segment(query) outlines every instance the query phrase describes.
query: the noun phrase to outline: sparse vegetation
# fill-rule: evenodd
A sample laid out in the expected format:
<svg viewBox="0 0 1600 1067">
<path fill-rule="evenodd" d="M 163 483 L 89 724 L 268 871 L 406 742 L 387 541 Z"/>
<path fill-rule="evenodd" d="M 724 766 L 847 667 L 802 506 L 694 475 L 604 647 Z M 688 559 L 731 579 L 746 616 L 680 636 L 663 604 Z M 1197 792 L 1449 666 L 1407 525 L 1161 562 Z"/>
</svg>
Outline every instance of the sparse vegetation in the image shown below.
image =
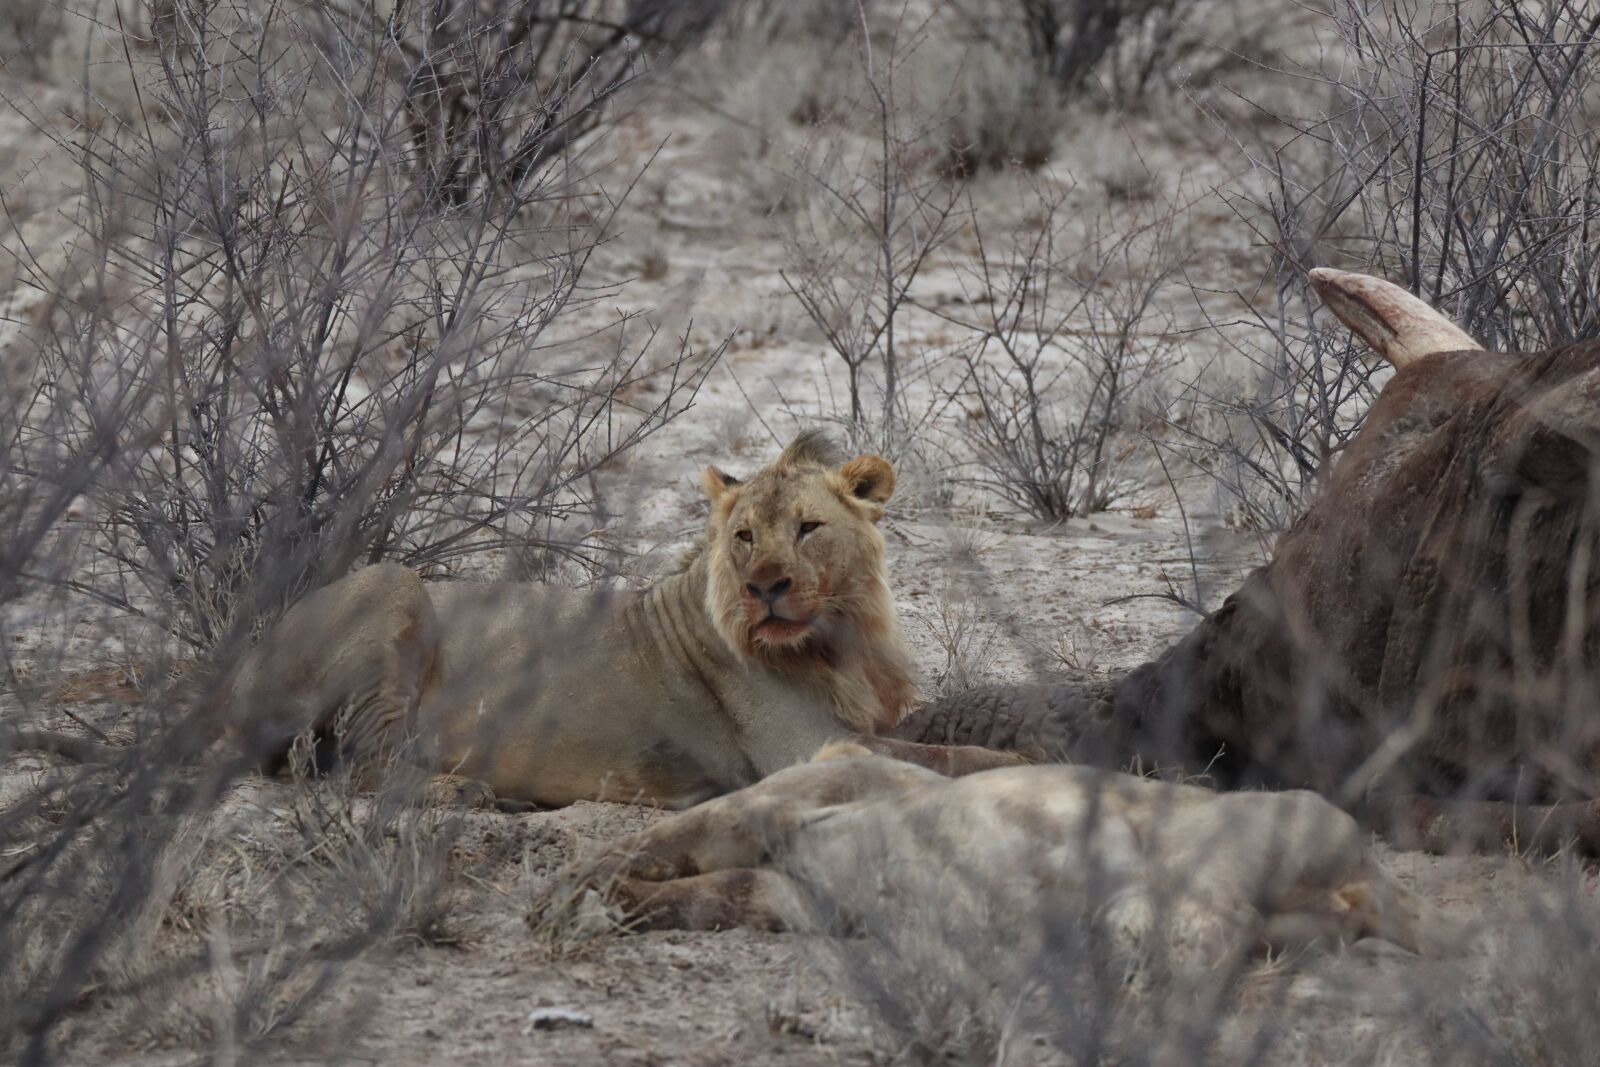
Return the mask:
<svg viewBox="0 0 1600 1067">
<path fill-rule="evenodd" d="M 853 106 L 870 139 L 858 148 L 811 144 L 795 164 L 803 180 L 816 188 L 815 210 L 799 221 L 788 242 L 790 264 L 783 280 L 846 371 L 850 425 L 859 432 L 871 422 L 891 436 L 893 424 L 906 420 L 903 392 L 911 358 L 899 333 L 917 281 L 955 229 L 960 191 L 924 166 L 932 131 L 910 112 L 907 103 L 918 90 L 909 81 L 916 52 L 926 44 L 926 28 L 905 19 L 881 38 L 867 21 L 863 7 L 855 42 L 865 94 Z"/>
<path fill-rule="evenodd" d="M 1197 24 L 1219 7 L 1204 0 L 958 0 L 953 4 L 963 27 L 975 37 L 999 46 L 1014 64 L 1025 65 L 1067 97 L 1086 94 L 1098 79 L 1114 98 L 1133 100 L 1157 84 L 1171 86 L 1182 80 L 1181 60 L 1191 48 Z"/>
<path fill-rule="evenodd" d="M 1017 167 L 1032 172 L 1051 160 L 1069 110 L 1059 87 L 1035 67 L 1015 64 L 1014 58 L 993 47 L 976 46 L 964 55 L 951 107 L 946 168 L 953 177 L 973 177 L 983 171 Z"/>
<path fill-rule="evenodd" d="M 1304 277 L 1318 265 L 1358 269 L 1396 280 L 1450 315 L 1491 350 L 1528 351 L 1600 337 L 1600 280 L 1594 235 L 1600 225 L 1600 133 L 1594 117 L 1596 18 L 1589 6 L 1564 0 L 1530 12 L 1517 3 L 1437 3 L 1388 8 L 1359 3 L 1337 4 L 1332 22 L 1343 56 L 1320 118 L 1289 117 L 1263 130 L 1229 134 L 1257 172 L 1259 193 L 1230 196 L 1239 220 L 1273 250 L 1271 265 L 1247 303 L 1250 331 L 1224 330 L 1247 373 L 1243 389 L 1198 382 L 1184 407 L 1184 431 L 1235 505 L 1240 522 L 1269 536 L 1296 518 L 1376 396 L 1375 362 L 1345 332 L 1321 319 Z M 1262 99 L 1269 115 L 1283 112 Z"/>
<path fill-rule="evenodd" d="M 940 596 L 936 611 L 914 617 L 941 651 L 944 663 L 931 682 L 930 693 L 937 694 L 963 691 L 991 681 L 998 650 L 999 634 L 995 627 L 984 618 L 981 604 L 973 597 L 960 595 L 957 590 L 945 590 Z"/>
<path fill-rule="evenodd" d="M 978 311 L 973 319 L 947 312 L 946 317 L 976 336 L 963 355 L 966 371 L 955 395 L 967 414 L 961 429 L 982 472 L 982 484 L 1030 515 L 1054 521 L 1106 509 L 1119 502 L 1136 483 L 1130 475 L 1138 397 L 1175 362 L 1176 343 L 1170 331 L 1172 314 L 1162 306 L 1171 282 L 1182 266 L 1175 252 L 1172 215 L 1117 232 L 1069 220 L 1059 199 L 1044 199 L 1009 247 L 993 247 L 977 226 L 978 259 L 964 288 L 964 303 Z"/>
<path fill-rule="evenodd" d="M 1600 638 L 1594 616 L 1595 440 L 1570 446 L 1557 477 L 1536 464 L 1475 474 L 1505 566 L 1456 589 L 1426 655 L 1472 655 L 1507 686 L 1407 703 L 1397 674 L 1360 699 L 1388 741 L 1337 789 L 1383 836 L 1382 863 L 1462 923 L 1464 959 L 1421 962 L 1397 949 L 1240 954 L 1193 982 L 1115 954 L 1105 932 L 1130 902 L 1099 898 L 1046 924 L 986 909 L 967 883 L 995 875 L 985 854 L 932 856 L 948 907 L 910 912 L 889 896 L 829 937 L 745 932 L 637 935 L 616 879 L 563 883 L 556 871 L 663 813 L 597 802 L 555 811 L 475 810 L 397 757 L 377 774 L 329 764 L 305 738 L 277 776 L 262 776 L 258 733 L 228 717 L 227 680 L 263 628 L 306 592 L 379 559 L 399 561 L 430 577 L 631 585 L 682 556 L 705 523 L 699 469 L 756 470 L 801 426 L 830 426 L 856 452 L 888 455 L 898 478 L 882 524 L 893 592 L 929 698 L 1036 681 L 1072 686 L 1091 725 L 1132 714 L 1113 686 L 1199 619 L 1244 611 L 1229 594 L 1320 496 L 1394 372 L 1325 310 L 1306 273 L 1326 265 L 1387 277 L 1438 307 L 1491 350 L 1535 352 L 1600 339 L 1600 15 L 1586 0 L 1335 0 L 979 0 L 728 4 L 721 0 L 479 0 L 463 5 L 266 0 L 19 0 L 0 13 L 0 1057 L 10 1063 L 492 1060 L 914 1063 L 1577 1064 L 1594 1060 L 1597 918 L 1582 818 L 1534 825 L 1535 795 L 1590 799 Z M 1432 856 L 1459 824 L 1407 839 L 1371 803 L 1400 779 L 1428 788 L 1421 737 L 1447 714 L 1472 744 L 1512 720 L 1537 752 L 1514 769 L 1483 758 L 1450 802 L 1484 800 L 1514 770 L 1510 817 L 1456 838 L 1479 854 Z M 1338 762 L 1327 716 L 1346 665 L 1328 652 L 1279 696 L 1285 729 L 1330 739 L 1318 766 Z M 1232 742 L 1203 768 L 1151 760 L 1133 769 L 1200 785 L 1284 786 Z M 1278 620 L 1298 649 L 1334 648 L 1307 608 Z M 1570 542 L 1534 553 L 1559 511 Z M 1195 662 L 1222 664 L 1233 649 L 1194 642 Z M 570 1009 L 582 1029 L 535 1029 Z"/>
<path fill-rule="evenodd" d="M 59 299 L 25 335 L 39 352 L 42 389 L 33 402 L 51 407 L 61 441 L 44 442 L 25 418 L 26 447 L 86 453 L 108 437 L 123 445 L 106 473 L 88 486 L 94 534 L 83 546 L 100 557 L 74 587 L 126 612 L 162 619 L 192 649 L 214 646 L 244 608 L 245 625 L 364 559 L 394 558 L 442 569 L 485 549 L 535 540 L 548 517 L 587 509 L 586 477 L 684 410 L 717 351 L 660 356 L 652 329 L 625 317 L 559 349 L 552 335 L 596 299 L 579 288 L 583 270 L 615 209 L 587 212 L 577 136 L 597 121 L 623 74 L 592 58 L 570 73 L 582 52 L 529 12 L 450 16 L 444 23 L 361 30 L 337 8 L 276 32 L 273 20 L 233 25 L 205 5 L 174 7 L 175 37 L 151 68 L 138 105 L 165 118 L 174 135 L 95 134 L 56 146 L 82 162 L 83 240 L 99 260 L 58 265 L 22 249 L 31 285 L 68 295 L 87 285 L 97 300 Z M 490 111 L 474 78 L 498 85 L 497 111 L 546 115 L 527 129 L 477 128 Z M 419 98 L 424 70 L 450 109 L 436 120 Z M 519 417 L 507 402 L 514 389 L 542 402 Z M 218 61 L 221 48 L 262 56 L 252 64 Z M 488 49 L 500 67 L 487 71 L 463 49 Z M 649 379 L 665 386 L 641 405 L 636 390 Z M 328 64 L 361 76 L 330 81 Z M 459 206 L 473 190 L 483 195 L 474 211 Z M 481 155 L 488 144 L 505 145 L 503 159 Z M 413 41 L 442 51 L 416 59 Z M 508 33 L 523 44 L 494 48 Z"/>
<path fill-rule="evenodd" d="M 623 199 L 583 168 L 608 99 L 636 76 L 639 58 L 627 35 L 574 7 L 422 11 L 379 25 L 346 8 L 234 7 L 181 0 L 130 26 L 121 69 L 136 88 L 96 122 L 48 133 L 55 156 L 76 163 L 66 248 L 10 242 L 15 284 L 43 299 L 15 329 L 6 397 L 6 539 L 0 606 L 40 605 L 66 591 L 171 639 L 201 666 L 181 689 L 147 668 L 152 714 L 136 719 L 132 746 L 108 749 L 107 765 L 53 775 L 6 817 L 3 908 L 9 990 L 1 1040 L 26 1063 L 47 1059 L 64 1017 L 91 992 L 132 973 L 143 997 L 167 980 L 146 953 L 226 791 L 262 753 L 218 750 L 220 686 L 258 623 L 362 559 L 397 558 L 442 570 L 491 550 L 536 544 L 548 519 L 592 508 L 589 477 L 685 411 L 721 349 L 681 340 L 665 354 L 634 315 L 583 321 L 610 289 L 583 290 L 583 272 Z M 176 981 L 206 974 L 227 993 L 211 1037 L 219 1051 L 252 1047 L 321 999 L 344 961 L 391 935 L 432 943 L 449 939 L 443 866 L 452 834 L 401 796 L 360 817 L 308 790 L 298 823 L 305 863 L 286 863 L 265 892 L 319 915 L 237 925 L 225 892 L 193 928 Z M 688 8 L 658 9 L 653 34 Z"/>
</svg>

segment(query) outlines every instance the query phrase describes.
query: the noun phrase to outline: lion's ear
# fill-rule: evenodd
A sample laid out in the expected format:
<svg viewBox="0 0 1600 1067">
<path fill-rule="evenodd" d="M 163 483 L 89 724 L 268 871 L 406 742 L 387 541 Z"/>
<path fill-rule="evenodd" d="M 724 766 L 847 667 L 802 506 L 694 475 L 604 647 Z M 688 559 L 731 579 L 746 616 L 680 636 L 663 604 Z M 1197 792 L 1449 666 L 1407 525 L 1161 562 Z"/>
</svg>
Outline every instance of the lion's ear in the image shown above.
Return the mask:
<svg viewBox="0 0 1600 1067">
<path fill-rule="evenodd" d="M 704 492 L 714 505 L 736 490 L 741 483 L 739 479 L 723 472 L 713 466 L 707 466 L 701 473 L 701 484 Z"/>
<path fill-rule="evenodd" d="M 838 475 L 844 483 L 849 493 L 858 499 L 881 505 L 889 500 L 895 487 L 895 472 L 887 460 L 875 455 L 863 455 L 848 461 L 839 468 Z"/>
</svg>

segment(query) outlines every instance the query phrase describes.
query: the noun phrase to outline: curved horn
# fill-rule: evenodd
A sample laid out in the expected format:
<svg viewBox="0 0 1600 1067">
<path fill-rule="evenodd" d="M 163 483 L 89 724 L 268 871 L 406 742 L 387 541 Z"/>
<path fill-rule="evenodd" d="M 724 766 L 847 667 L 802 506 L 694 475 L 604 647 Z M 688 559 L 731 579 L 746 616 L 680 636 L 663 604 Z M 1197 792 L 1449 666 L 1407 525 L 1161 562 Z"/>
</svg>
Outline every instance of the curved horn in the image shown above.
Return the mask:
<svg viewBox="0 0 1600 1067">
<path fill-rule="evenodd" d="M 1399 369 L 1433 353 L 1478 350 L 1484 347 L 1433 307 L 1399 286 L 1375 277 L 1325 268 L 1310 270 L 1310 281 L 1328 308 L 1382 357 Z"/>
</svg>

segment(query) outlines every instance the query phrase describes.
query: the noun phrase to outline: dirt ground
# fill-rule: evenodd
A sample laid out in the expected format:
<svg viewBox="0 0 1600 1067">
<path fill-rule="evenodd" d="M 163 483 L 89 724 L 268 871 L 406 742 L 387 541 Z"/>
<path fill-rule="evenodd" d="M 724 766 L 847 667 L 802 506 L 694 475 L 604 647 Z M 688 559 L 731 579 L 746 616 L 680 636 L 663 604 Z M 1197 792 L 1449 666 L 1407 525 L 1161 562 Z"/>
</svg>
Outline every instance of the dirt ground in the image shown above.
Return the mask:
<svg viewBox="0 0 1600 1067">
<path fill-rule="evenodd" d="M 620 834 L 642 828 L 661 815 L 641 808 L 580 802 L 563 810 L 522 814 L 470 812 L 451 825 L 450 900 L 441 929 L 424 941 L 402 936 L 343 964 L 315 1012 L 285 1036 L 247 1049 L 218 1036 L 216 1021 L 178 1011 L 164 999 L 129 1010 L 127 1003 L 90 1001 L 65 1028 L 66 1063 L 191 1064 L 200 1045 L 219 1063 L 241 1054 L 265 1063 L 503 1064 L 818 1064 L 891 1062 L 897 1051 L 835 974 L 826 946 L 799 935 L 745 931 L 601 933 L 552 945 L 529 928 L 528 909 L 561 864 Z M 1323 1063 L 1431 1061 L 1444 1011 L 1425 994 L 1467 987 L 1513 998 L 1522 991 L 1492 963 L 1522 936 L 1507 925 L 1560 880 L 1558 870 L 1511 856 L 1440 856 L 1381 851 L 1385 866 L 1468 931 L 1474 947 L 1463 960 L 1428 961 L 1377 941 L 1364 941 L 1337 951 L 1311 950 L 1290 959 L 1263 959 L 1242 978 L 1209 1062 Z M 248 851 L 290 838 L 295 785 L 251 779 L 230 796 L 212 842 Z M 7 767 L 8 785 L 28 774 L 29 759 Z M 536 1018 L 570 1014 L 579 1021 L 534 1026 Z M 1582 881 L 1582 904 L 1593 905 L 1593 876 Z"/>
<path fill-rule="evenodd" d="M 580 803 L 564 810 L 524 814 L 468 813 L 452 831 L 451 898 L 443 929 L 428 943 L 404 936 L 345 963 L 314 1013 L 284 1036 L 246 1050 L 218 1037 L 214 1020 L 186 1015 L 164 1002 L 133 1011 L 110 1000 L 88 1004 L 65 1028 L 66 1063 L 192 1064 L 198 1044 L 221 1062 L 242 1053 L 266 1063 L 502 1064 L 815 1064 L 892 1062 L 897 1051 L 846 987 L 835 983 L 828 947 L 798 935 L 746 931 L 605 933 L 552 946 L 529 929 L 528 908 L 560 864 L 618 835 L 644 827 L 659 814 L 619 805 Z M 1431 1061 L 1444 1010 L 1426 994 L 1467 988 L 1513 998 L 1524 991 L 1492 963 L 1520 934 L 1508 926 L 1560 879 L 1556 870 L 1515 857 L 1449 857 L 1383 851 L 1384 864 L 1406 884 L 1467 928 L 1475 947 L 1461 960 L 1427 961 L 1380 942 L 1364 941 L 1338 951 L 1312 950 L 1290 959 L 1263 959 L 1242 978 L 1209 1062 L 1322 1063 Z M 225 805 L 235 816 L 221 835 L 241 846 L 258 845 L 285 831 L 294 786 L 251 780 Z M 569 1013 L 581 1021 L 535 1027 L 535 1018 Z M 1582 904 L 1594 904 L 1593 877 L 1582 882 Z M 25 773 L 23 760 L 6 771 L 9 779 Z"/>
<path fill-rule="evenodd" d="M 894 1056 L 861 1007 L 818 964 L 818 947 L 797 936 L 747 932 L 612 934 L 552 948 L 529 931 L 527 908 L 562 863 L 660 816 L 641 808 L 583 802 L 555 812 L 463 814 L 453 841 L 447 935 L 399 939 L 339 965 L 326 1012 L 283 1041 L 247 1051 L 267 1063 L 496 1064 L 845 1064 L 886 1062 Z M 705 516 L 695 477 L 705 463 L 740 474 L 761 466 L 799 426 L 836 419 L 843 399 L 820 337 L 784 288 L 784 220 L 769 211 L 775 179 L 759 138 L 682 95 L 639 110 L 618 131 L 618 173 L 658 151 L 594 270 L 608 281 L 631 279 L 616 301 L 705 347 L 733 338 L 691 411 L 607 473 L 600 490 L 612 516 L 603 526 L 574 532 L 621 554 L 631 581 L 644 581 L 691 543 Z M 1180 478 L 1181 513 L 1170 487 L 1151 470 L 1115 510 L 1053 525 L 1024 518 L 963 482 L 964 467 L 924 458 L 905 465 L 887 525 L 892 586 L 925 688 L 1020 680 L 1051 672 L 1106 673 L 1142 662 L 1187 628 L 1194 615 L 1152 594 L 1196 578 L 1213 604 L 1260 555 L 1260 543 L 1224 522 L 1224 503 L 1202 478 Z M 1267 1063 L 1418 1062 L 1438 1023 L 1416 1010 L 1418 989 L 1492 980 L 1487 954 L 1440 964 L 1368 944 L 1296 961 L 1263 961 L 1219 1039 L 1217 1062 L 1231 1062 L 1268 1021 L 1279 1030 Z M 1196 191 L 1183 225 L 1192 271 L 1212 272 L 1219 290 L 1244 279 L 1262 255 L 1217 191 L 1246 180 L 1246 161 L 1216 150 L 1192 114 L 1125 116 L 1091 111 L 1061 131 L 1050 181 L 1082 183 L 1073 203 L 1083 210 L 1116 210 L 1128 173 L 1142 168 L 1161 196 Z M 1508 856 L 1451 857 L 1384 851 L 1396 876 L 1491 943 L 1507 937 L 1506 918 L 1570 875 L 1559 866 Z M 150 1010 L 148 1027 L 106 998 L 91 997 L 63 1035 L 74 1063 L 193 1063 L 200 1047 L 222 1064 L 247 1052 L 216 1023 Z M 291 835 L 297 785 L 251 778 L 235 789 L 207 840 L 212 848 L 232 841 L 241 853 Z M 107 618 L 81 605 L 43 627 L 16 613 L 4 625 L 15 658 L 105 662 Z M 40 194 L 46 153 L 29 124 L 0 107 L 0 133 L 11 161 L 4 178 Z M 972 195 L 1000 218 L 1022 214 L 1019 178 L 1004 174 L 979 177 Z M 958 240 L 926 276 L 925 302 L 960 293 L 964 245 Z M 19 797 L 51 764 L 39 756 L 17 756 L 0 769 L 0 803 Z M 908 315 L 907 346 L 935 354 L 951 342 L 938 317 L 918 310 Z M 90 705 L 72 709 L 114 732 L 128 708 Z M 491 553 L 457 576 L 492 576 L 510 569 L 512 560 Z M 582 1023 L 534 1027 L 543 1009 L 581 1012 Z M 49 102 L 49 87 L 12 80 L 5 91 Z M 34 217 L 31 240 L 50 238 L 48 213 Z M 742 98 L 736 85 L 721 102 L 730 108 Z"/>
</svg>

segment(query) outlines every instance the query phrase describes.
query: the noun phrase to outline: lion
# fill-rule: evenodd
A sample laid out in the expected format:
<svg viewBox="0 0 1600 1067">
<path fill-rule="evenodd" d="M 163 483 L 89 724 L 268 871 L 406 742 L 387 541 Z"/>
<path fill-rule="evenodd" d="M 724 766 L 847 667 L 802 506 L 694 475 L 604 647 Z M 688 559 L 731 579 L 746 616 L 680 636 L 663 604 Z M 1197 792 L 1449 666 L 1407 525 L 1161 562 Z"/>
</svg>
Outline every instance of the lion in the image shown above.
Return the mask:
<svg viewBox="0 0 1600 1067">
<path fill-rule="evenodd" d="M 231 723 L 258 752 L 270 752 L 268 771 L 282 767 L 291 739 L 309 731 L 325 752 L 368 769 L 398 759 L 438 775 L 437 785 L 480 804 L 500 801 L 553 807 L 581 800 L 612 800 L 680 809 L 742 787 L 806 758 L 827 742 L 845 737 L 951 775 L 1022 761 L 1018 756 L 976 748 L 928 746 L 873 736 L 900 721 L 918 695 L 887 580 L 880 523 L 895 486 L 894 468 L 883 458 L 867 454 L 844 462 L 823 433 L 805 431 L 768 467 L 744 482 L 711 467 L 701 475 L 711 512 L 704 538 L 675 571 L 641 592 L 587 592 L 534 583 L 428 582 L 393 562 L 367 566 L 300 600 L 274 625 L 229 681 Z"/>
<path fill-rule="evenodd" d="M 1424 955 L 1451 955 L 1461 944 L 1460 931 L 1382 869 L 1353 818 L 1311 791 L 1217 793 L 1207 788 L 1077 765 L 1041 764 L 993 769 L 953 780 L 848 743 L 826 746 L 814 759 L 610 843 L 599 855 L 561 871 L 528 916 L 534 925 L 559 917 L 561 907 L 588 907 L 573 916 L 593 915 L 594 894 L 625 915 L 629 929 L 715 929 L 735 927 L 844 933 L 875 930 L 891 937 L 898 924 L 937 915 L 938 935 L 962 944 L 957 927 L 970 918 L 977 938 L 1038 936 L 1086 926 L 1131 967 L 1159 953 L 1169 962 L 1209 969 L 1261 946 L 1278 950 L 1377 938 Z"/>
</svg>

